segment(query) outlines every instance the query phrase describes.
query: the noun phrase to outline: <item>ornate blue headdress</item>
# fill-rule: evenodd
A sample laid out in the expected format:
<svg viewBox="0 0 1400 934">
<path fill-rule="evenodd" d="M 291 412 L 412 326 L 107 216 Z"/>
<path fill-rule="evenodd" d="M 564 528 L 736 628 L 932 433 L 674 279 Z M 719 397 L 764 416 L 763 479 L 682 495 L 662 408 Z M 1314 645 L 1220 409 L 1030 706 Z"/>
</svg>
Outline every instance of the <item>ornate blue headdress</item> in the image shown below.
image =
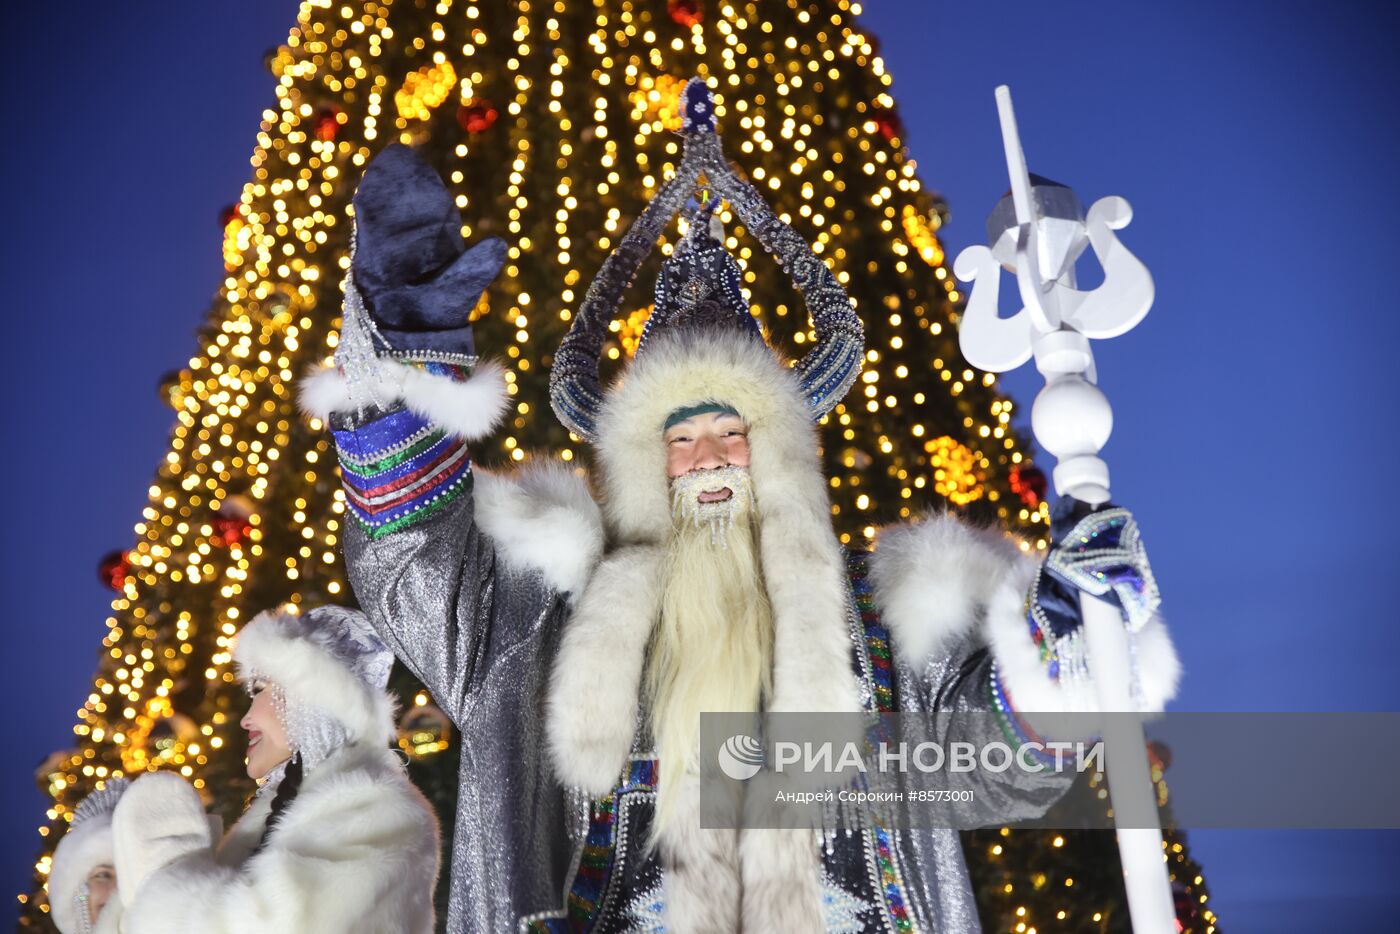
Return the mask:
<svg viewBox="0 0 1400 934">
<path fill-rule="evenodd" d="M 702 78 L 691 78 L 682 94 L 684 149 L 677 171 L 661 188 L 602 265 L 553 361 L 550 379 L 551 404 L 558 418 L 569 430 L 588 441 L 596 440 L 596 422 L 604 400 L 599 373 L 599 356 L 626 291 L 665 227 L 700 185 L 702 174 L 708 184 L 685 237 L 664 264 L 656 286 L 655 305 L 637 349 L 640 355 L 657 332 L 677 327 L 730 326 L 748 330 L 759 340 L 762 335 L 740 290 L 738 265 L 711 231 L 711 217 L 720 197 L 726 198 L 737 216 L 792 279 L 807 305 L 817 336 L 816 345 L 795 366 L 813 419 L 826 414 L 845 394 L 858 376 L 864 356 L 863 328 L 843 287 L 800 235 L 779 219 L 753 187 L 736 177 L 725 158 L 716 129 L 713 96 Z"/>
<path fill-rule="evenodd" d="M 707 189 L 702 189 L 690 217 L 690 226 L 670 257 L 664 262 L 655 287 L 653 309 L 645 324 L 637 349 L 639 354 L 644 351 L 651 336 L 669 327 L 688 326 L 714 326 L 739 328 L 762 340 L 762 333 L 742 293 L 740 267 L 723 247 L 723 228 L 714 213 L 720 201 Z"/>
</svg>

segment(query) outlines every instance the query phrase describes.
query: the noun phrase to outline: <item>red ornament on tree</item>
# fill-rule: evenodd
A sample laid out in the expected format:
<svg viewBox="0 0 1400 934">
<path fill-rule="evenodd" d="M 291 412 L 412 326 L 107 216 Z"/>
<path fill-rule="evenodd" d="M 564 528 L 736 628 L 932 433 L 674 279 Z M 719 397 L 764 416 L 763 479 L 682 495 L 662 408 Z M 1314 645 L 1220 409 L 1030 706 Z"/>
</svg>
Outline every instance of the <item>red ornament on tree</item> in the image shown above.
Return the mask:
<svg viewBox="0 0 1400 934">
<path fill-rule="evenodd" d="M 892 141 L 896 138 L 903 138 L 904 130 L 901 118 L 893 110 L 879 110 L 874 118 L 877 129 L 881 136 L 888 141 Z"/>
<path fill-rule="evenodd" d="M 1013 467 L 1008 478 L 1012 490 L 1020 497 L 1027 507 L 1035 508 L 1043 500 L 1047 487 L 1047 481 L 1043 472 L 1038 468 L 1032 465 Z"/>
<path fill-rule="evenodd" d="M 219 216 L 220 220 L 220 228 L 226 228 L 235 219 L 241 217 L 243 210 L 241 203 L 233 203 L 224 207 L 221 211 Z"/>
<path fill-rule="evenodd" d="M 131 576 L 131 565 L 126 551 L 120 550 L 115 550 L 103 556 L 98 565 L 98 575 L 102 583 L 117 592 L 121 592 L 127 579 Z"/>
<path fill-rule="evenodd" d="M 498 111 L 490 101 L 483 98 L 473 98 L 460 107 L 457 114 L 458 122 L 465 131 L 473 134 L 483 132 L 491 128 L 498 118 Z"/>
<path fill-rule="evenodd" d="M 1157 740 L 1152 740 L 1147 743 L 1147 749 L 1150 765 L 1164 772 L 1169 768 L 1172 762 L 1172 754 L 1170 748 L 1165 744 Z"/>
<path fill-rule="evenodd" d="M 336 138 L 340 125 L 339 117 L 341 110 L 337 107 L 327 107 L 320 110 L 316 116 L 315 125 L 315 132 L 317 139 L 324 141 L 332 141 Z"/>
<path fill-rule="evenodd" d="M 216 537 L 222 540 L 225 545 L 230 546 L 240 542 L 245 538 L 251 528 L 251 524 L 246 518 L 235 516 L 225 516 L 221 515 L 215 517 L 211 522 Z"/>
<path fill-rule="evenodd" d="M 687 28 L 692 28 L 703 21 L 703 10 L 700 0 L 668 0 L 668 11 L 672 19 L 677 23 Z"/>
<path fill-rule="evenodd" d="M 228 547 L 245 540 L 252 527 L 251 517 L 255 507 L 246 495 L 234 494 L 227 497 L 210 522 L 215 538 L 220 539 Z"/>
</svg>

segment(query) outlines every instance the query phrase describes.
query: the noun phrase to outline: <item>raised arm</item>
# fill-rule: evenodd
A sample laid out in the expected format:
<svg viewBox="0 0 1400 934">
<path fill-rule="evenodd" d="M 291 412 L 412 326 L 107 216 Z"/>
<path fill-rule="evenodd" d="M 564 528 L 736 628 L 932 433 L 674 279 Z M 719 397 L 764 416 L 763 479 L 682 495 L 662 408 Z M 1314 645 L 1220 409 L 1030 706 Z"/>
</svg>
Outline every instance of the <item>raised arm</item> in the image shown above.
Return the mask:
<svg viewBox="0 0 1400 934">
<path fill-rule="evenodd" d="M 346 501 L 345 559 L 356 598 L 385 642 L 431 691 L 440 707 L 454 719 L 497 657 L 539 634 L 549 609 L 580 589 L 603 545 L 601 516 L 582 479 L 564 465 L 545 463 L 523 469 L 506 478 L 473 470 L 467 438 L 489 432 L 506 396 L 499 369 L 479 364 L 469 376 L 462 367 L 384 361 L 380 364 L 401 379 L 394 403 L 359 414 L 338 389 L 345 376 L 334 370 L 319 376 L 302 401 L 330 421 L 337 446 Z"/>
<path fill-rule="evenodd" d="M 333 428 L 346 502 L 345 554 L 350 581 L 361 606 L 383 638 L 433 693 L 438 703 L 454 721 L 497 657 L 538 633 L 551 606 L 575 585 L 580 572 L 564 573 L 537 558 L 534 539 L 561 531 L 550 497 L 586 502 L 581 511 L 597 513 L 576 477 L 571 490 L 527 476 L 521 483 L 474 479 L 469 444 L 490 435 L 507 408 L 509 397 L 501 369 L 476 358 L 469 313 L 505 263 L 506 245 L 494 237 L 463 250 L 458 215 L 446 186 L 409 148 L 394 143 L 369 165 L 355 195 L 356 231 L 335 366 L 302 381 L 302 407 Z M 598 533 L 578 552 L 586 563 L 602 542 Z"/>
<path fill-rule="evenodd" d="M 350 582 L 360 604 L 385 642 L 430 690 L 440 706 L 454 718 L 473 682 L 486 670 L 492 639 L 507 640 L 513 634 L 492 632 L 495 570 L 493 549 L 484 542 L 474 519 L 473 475 L 467 437 L 478 437 L 490 430 L 505 394 L 498 370 L 482 366 L 469 377 L 461 369 L 441 366 L 410 372 L 411 364 L 385 361 L 384 369 L 402 367 L 404 392 L 387 407 L 360 413 L 346 403 L 324 412 L 332 427 L 339 457 L 346 508 L 344 551 Z M 460 422 L 449 431 L 440 412 L 435 418 L 433 405 L 479 414 L 479 430 L 469 433 Z M 521 594 L 524 599 L 544 600 L 544 593 Z M 337 372 L 320 378 L 323 383 L 344 377 Z"/>
</svg>

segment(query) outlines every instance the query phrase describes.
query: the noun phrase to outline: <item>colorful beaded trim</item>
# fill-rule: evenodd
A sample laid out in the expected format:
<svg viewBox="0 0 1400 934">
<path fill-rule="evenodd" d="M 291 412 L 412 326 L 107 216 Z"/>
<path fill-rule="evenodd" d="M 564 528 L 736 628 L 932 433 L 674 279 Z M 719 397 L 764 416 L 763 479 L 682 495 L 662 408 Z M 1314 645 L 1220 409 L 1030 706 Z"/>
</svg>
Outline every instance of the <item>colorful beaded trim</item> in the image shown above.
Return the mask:
<svg viewBox="0 0 1400 934">
<path fill-rule="evenodd" d="M 847 550 L 847 568 L 857 611 L 860 617 L 866 652 L 870 663 L 869 675 L 875 709 L 880 713 L 891 713 L 897 710 L 893 660 L 888 631 L 881 623 L 868 576 L 870 553 L 865 551 Z M 914 926 L 903 892 L 903 883 L 892 841 L 892 832 L 889 827 L 872 818 L 870 835 L 875 844 L 875 867 L 879 875 L 877 883 L 882 896 L 888 919 L 894 930 L 904 932 L 914 931 Z"/>
<path fill-rule="evenodd" d="M 655 790 L 658 770 L 655 758 L 631 761 L 626 779 L 612 792 L 590 805 L 590 820 L 577 869 L 566 900 L 566 916 L 561 918 L 533 918 L 528 923 L 527 930 L 535 934 L 555 934 L 589 931 L 595 923 L 615 860 L 617 807 L 621 794 L 637 791 L 649 792 Z"/>
<path fill-rule="evenodd" d="M 897 931 L 913 931 L 913 924 L 902 895 L 902 884 L 892 849 L 889 828 L 877 826 L 872 830 L 876 842 L 877 860 L 881 875 L 881 885 L 890 919 Z"/>
<path fill-rule="evenodd" d="M 870 659 L 872 688 L 877 712 L 888 713 L 896 710 L 892 661 L 888 632 L 882 625 L 873 599 L 873 588 L 868 579 L 869 552 L 847 550 L 847 566 L 857 610 L 861 619 L 867 651 Z"/>
<path fill-rule="evenodd" d="M 333 431 L 339 454 L 342 482 L 352 517 L 370 539 L 378 539 L 425 520 L 457 498 L 471 486 L 470 458 L 467 446 L 417 414 L 405 409 L 400 409 L 353 430 Z M 455 365 L 425 362 L 416 365 L 427 372 L 459 380 L 465 377 L 466 369 Z"/>
<path fill-rule="evenodd" d="M 1033 744 L 1043 745 L 1044 741 L 1019 715 L 1003 685 L 995 663 L 993 663 L 989 680 L 989 696 L 999 726 L 1004 737 L 1011 746 L 1016 747 Z M 1049 765 L 1055 762 L 1054 756 L 1033 746 L 1031 752 L 1036 761 Z"/>
<path fill-rule="evenodd" d="M 1037 647 L 1041 663 L 1047 668 L 1047 673 L 1052 680 L 1059 680 L 1059 661 L 1056 649 L 1054 631 L 1048 620 L 1044 619 L 1043 614 L 1035 612 L 1038 608 L 1034 598 L 1039 586 L 1040 576 L 1043 570 L 1037 570 L 1036 579 L 1025 600 L 1024 607 L 1025 618 L 1033 644 Z"/>
</svg>

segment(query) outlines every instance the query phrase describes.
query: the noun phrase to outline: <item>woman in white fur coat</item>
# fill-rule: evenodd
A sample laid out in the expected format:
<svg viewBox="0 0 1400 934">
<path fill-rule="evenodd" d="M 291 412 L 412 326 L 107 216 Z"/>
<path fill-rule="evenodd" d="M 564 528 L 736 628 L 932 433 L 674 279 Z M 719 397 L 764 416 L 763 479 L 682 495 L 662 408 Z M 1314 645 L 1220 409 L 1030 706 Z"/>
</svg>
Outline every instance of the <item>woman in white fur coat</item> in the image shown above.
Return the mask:
<svg viewBox="0 0 1400 934">
<path fill-rule="evenodd" d="M 349 931 L 426 934 L 435 928 L 432 898 L 439 866 L 439 834 L 432 808 L 410 781 L 388 742 L 393 734 L 393 703 L 385 688 L 393 658 L 357 612 L 328 605 L 297 616 L 282 610 L 261 614 L 241 631 L 232 654 L 253 701 L 241 724 L 249 733 L 248 772 L 261 786 L 244 815 L 216 847 L 195 789 L 174 773 L 151 773 L 131 784 L 113 818 L 118 887 L 125 908 L 121 929 L 126 934 L 342 934 Z"/>
<path fill-rule="evenodd" d="M 55 849 L 48 884 L 48 895 L 52 918 L 61 934 L 114 934 L 119 930 L 122 908 L 116 893 L 112 825 L 114 808 L 128 785 L 124 778 L 106 781 L 104 787 L 88 795 L 77 807 L 68 830 Z"/>
</svg>

